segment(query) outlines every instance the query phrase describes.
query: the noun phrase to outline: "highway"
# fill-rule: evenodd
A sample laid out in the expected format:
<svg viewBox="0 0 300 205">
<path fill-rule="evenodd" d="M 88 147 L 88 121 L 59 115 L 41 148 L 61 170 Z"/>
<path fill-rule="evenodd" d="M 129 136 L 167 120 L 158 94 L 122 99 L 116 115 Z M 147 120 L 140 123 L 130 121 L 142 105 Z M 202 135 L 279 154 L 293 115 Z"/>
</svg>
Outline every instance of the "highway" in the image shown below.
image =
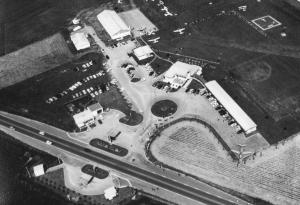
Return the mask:
<svg viewBox="0 0 300 205">
<path fill-rule="evenodd" d="M 52 142 L 52 146 L 65 150 L 73 154 L 94 162 L 108 167 L 112 169 L 131 176 L 136 178 L 147 182 L 162 188 L 189 198 L 209 205 L 232 205 L 237 203 L 220 198 L 219 197 L 202 191 L 194 187 L 191 187 L 176 181 L 172 179 L 166 178 L 159 174 L 153 173 L 135 166 L 127 163 L 86 148 L 76 143 L 71 142 L 56 136 L 46 133 L 42 135 L 38 133 L 41 131 L 21 123 L 15 121 L 4 116 L 0 115 L 0 124 L 9 128 L 10 127 L 16 131 L 40 141 L 46 142 L 48 140 Z"/>
</svg>

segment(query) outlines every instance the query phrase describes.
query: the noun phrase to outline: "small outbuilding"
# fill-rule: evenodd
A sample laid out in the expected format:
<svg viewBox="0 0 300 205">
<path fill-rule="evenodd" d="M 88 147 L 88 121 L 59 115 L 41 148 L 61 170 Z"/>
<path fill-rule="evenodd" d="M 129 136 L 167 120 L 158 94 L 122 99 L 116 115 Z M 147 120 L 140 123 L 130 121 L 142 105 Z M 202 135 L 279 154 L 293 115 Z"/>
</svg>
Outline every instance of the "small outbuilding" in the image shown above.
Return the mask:
<svg viewBox="0 0 300 205">
<path fill-rule="evenodd" d="M 41 176 L 45 174 L 44 165 L 42 164 L 40 164 L 33 167 L 33 173 L 35 177 L 37 177 Z"/>
<path fill-rule="evenodd" d="M 138 60 L 140 61 L 144 60 L 153 56 L 154 54 L 153 50 L 151 49 L 149 45 L 145 45 L 147 46 L 142 46 L 137 48 L 133 50 L 133 53 Z"/>
<path fill-rule="evenodd" d="M 89 41 L 84 33 L 80 32 L 74 32 L 73 34 L 72 32 L 70 37 L 76 49 L 77 50 L 81 50 L 86 49 L 91 47 L 89 46 L 91 46 Z"/>
<path fill-rule="evenodd" d="M 111 200 L 117 196 L 117 191 L 115 187 L 113 186 L 105 190 L 104 191 L 104 196 L 107 200 Z"/>
</svg>

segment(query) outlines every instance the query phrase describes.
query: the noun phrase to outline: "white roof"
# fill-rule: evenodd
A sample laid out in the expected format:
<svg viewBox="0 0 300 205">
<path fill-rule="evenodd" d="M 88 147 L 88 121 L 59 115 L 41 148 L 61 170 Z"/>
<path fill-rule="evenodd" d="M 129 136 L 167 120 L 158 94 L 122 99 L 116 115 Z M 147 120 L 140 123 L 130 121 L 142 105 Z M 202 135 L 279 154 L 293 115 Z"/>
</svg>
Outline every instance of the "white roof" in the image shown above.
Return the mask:
<svg viewBox="0 0 300 205">
<path fill-rule="evenodd" d="M 101 110 L 99 109 L 103 109 L 101 105 L 99 104 L 101 103 L 97 103 L 93 104 L 87 107 L 87 109 L 91 111 L 91 112 Z"/>
<path fill-rule="evenodd" d="M 217 99 L 225 108 L 229 113 L 243 129 L 246 133 L 249 132 L 256 130 L 257 125 L 254 122 L 241 108 L 227 93 L 217 82 L 218 81 L 213 80 L 213 81 L 208 82 L 205 84 L 208 89 Z"/>
<path fill-rule="evenodd" d="M 84 126 L 86 122 L 93 119 L 94 118 L 93 114 L 90 110 L 86 110 L 77 114 L 73 115 L 73 118 L 77 126 L 80 127 Z"/>
<path fill-rule="evenodd" d="M 84 33 L 80 32 L 76 32 L 71 34 L 71 39 L 75 46 L 77 50 L 80 50 L 85 49 L 90 47 L 90 43 L 88 39 L 87 38 Z"/>
<path fill-rule="evenodd" d="M 111 200 L 115 197 L 117 196 L 117 191 L 114 186 L 113 186 L 105 190 L 104 191 L 104 195 L 106 199 Z"/>
<path fill-rule="evenodd" d="M 34 176 L 35 175 L 37 177 L 43 175 L 44 175 L 45 171 L 44 173 L 44 169 L 43 164 L 40 164 L 33 167 Z"/>
<path fill-rule="evenodd" d="M 168 69 L 164 75 L 167 78 L 172 78 L 177 75 L 183 77 L 188 77 L 188 74 L 192 75 L 196 72 L 198 71 L 202 71 L 202 69 L 201 67 L 196 65 L 192 65 L 178 61 L 177 61 Z"/>
<path fill-rule="evenodd" d="M 151 53 L 152 55 L 153 51 L 148 44 L 147 46 L 146 44 L 146 46 L 139 47 L 133 50 L 135 56 L 140 60 L 142 60 L 148 58 L 150 55 Z"/>
<path fill-rule="evenodd" d="M 119 37 L 119 34 L 123 33 L 130 34 L 130 29 L 125 23 L 118 15 L 114 10 L 105 10 L 96 16 L 101 24 L 111 37 L 113 39 L 115 39 Z"/>
</svg>

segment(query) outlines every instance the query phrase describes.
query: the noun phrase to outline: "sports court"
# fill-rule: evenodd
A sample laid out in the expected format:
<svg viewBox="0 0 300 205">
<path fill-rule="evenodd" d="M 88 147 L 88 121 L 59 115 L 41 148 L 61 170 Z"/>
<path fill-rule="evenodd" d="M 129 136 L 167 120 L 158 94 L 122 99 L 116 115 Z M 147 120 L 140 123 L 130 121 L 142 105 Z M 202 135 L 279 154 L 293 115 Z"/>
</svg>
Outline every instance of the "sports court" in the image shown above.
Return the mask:
<svg viewBox="0 0 300 205">
<path fill-rule="evenodd" d="M 282 25 L 281 23 L 271 16 L 269 15 L 261 17 L 260 17 L 252 20 L 252 24 L 253 23 L 261 29 L 265 31 L 266 30 L 268 30 L 278 26 Z"/>
</svg>

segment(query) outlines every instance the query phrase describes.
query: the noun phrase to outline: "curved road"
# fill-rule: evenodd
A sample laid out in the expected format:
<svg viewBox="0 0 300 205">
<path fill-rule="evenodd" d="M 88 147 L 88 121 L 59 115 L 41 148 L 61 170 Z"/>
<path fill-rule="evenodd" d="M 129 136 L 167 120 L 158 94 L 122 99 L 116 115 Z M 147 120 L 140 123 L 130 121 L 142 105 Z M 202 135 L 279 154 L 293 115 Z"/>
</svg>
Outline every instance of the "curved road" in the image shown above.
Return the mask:
<svg viewBox="0 0 300 205">
<path fill-rule="evenodd" d="M 26 135 L 38 140 L 45 142 L 48 140 L 53 144 L 48 146 L 54 146 L 79 156 L 119 171 L 126 174 L 147 182 L 181 195 L 206 204 L 213 205 L 232 205 L 236 203 L 220 198 L 219 197 L 202 191 L 196 188 L 191 187 L 158 174 L 154 173 L 148 171 L 124 162 L 120 160 L 115 159 L 105 155 L 91 150 L 72 142 L 70 142 L 59 137 L 45 133 L 44 135 L 40 135 L 39 130 L 0 115 L 0 124 L 7 127 L 10 127 L 18 132 Z"/>
</svg>

